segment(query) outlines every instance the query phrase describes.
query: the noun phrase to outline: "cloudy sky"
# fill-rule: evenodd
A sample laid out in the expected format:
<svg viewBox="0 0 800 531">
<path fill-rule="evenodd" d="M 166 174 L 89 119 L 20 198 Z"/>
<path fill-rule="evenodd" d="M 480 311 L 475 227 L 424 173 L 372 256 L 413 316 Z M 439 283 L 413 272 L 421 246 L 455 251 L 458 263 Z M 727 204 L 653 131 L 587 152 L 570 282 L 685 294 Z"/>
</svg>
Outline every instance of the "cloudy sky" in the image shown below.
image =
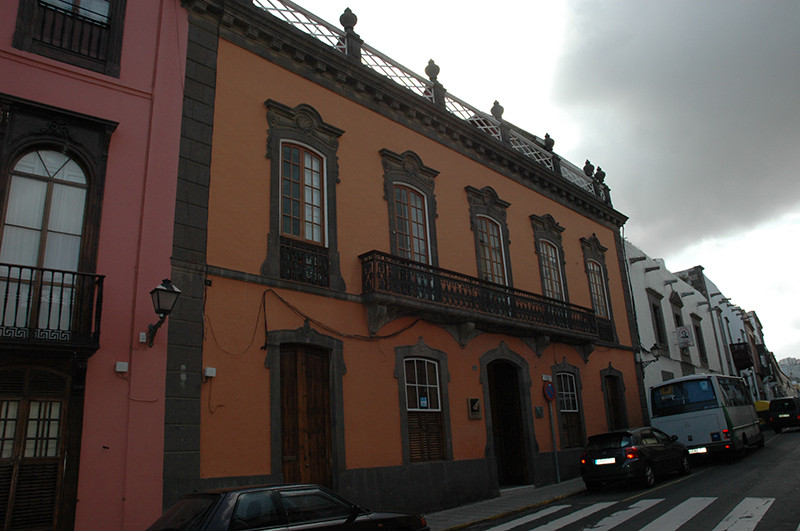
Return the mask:
<svg viewBox="0 0 800 531">
<path fill-rule="evenodd" d="M 405 0 L 402 4 L 370 0 L 297 0 L 298 4 L 339 27 L 338 18 L 347 6 L 359 17 L 355 30 L 367 43 L 420 75 L 431 58 L 440 66 L 439 80 L 451 94 L 488 113 L 496 99 L 505 107 L 504 119 L 537 135 L 548 133 L 556 140 L 555 151 L 581 167 L 586 158 L 606 172 L 615 208 L 629 217 L 624 236 L 653 258 L 663 258 L 672 272 L 702 264 L 707 275 L 735 305 L 757 313 L 764 328 L 766 346 L 779 358 L 800 356 L 800 287 L 794 263 L 800 260 L 800 176 L 797 152 L 800 146 L 800 4 L 795 0 L 504 0 L 485 1 Z"/>
</svg>

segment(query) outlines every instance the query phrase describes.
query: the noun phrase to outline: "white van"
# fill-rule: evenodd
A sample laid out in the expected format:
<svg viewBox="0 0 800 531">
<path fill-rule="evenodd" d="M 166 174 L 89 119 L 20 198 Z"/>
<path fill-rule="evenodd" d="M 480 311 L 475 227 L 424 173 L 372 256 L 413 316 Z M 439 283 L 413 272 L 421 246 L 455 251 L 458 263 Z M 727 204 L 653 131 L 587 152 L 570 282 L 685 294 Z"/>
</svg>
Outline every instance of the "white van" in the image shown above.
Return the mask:
<svg viewBox="0 0 800 531">
<path fill-rule="evenodd" d="M 650 405 L 651 425 L 671 435 L 675 435 L 689 450 L 690 454 L 704 454 L 714 452 L 739 452 L 748 446 L 764 447 L 764 437 L 759 427 L 759 419 L 752 399 L 743 380 L 737 377 L 704 374 L 687 376 L 667 381 L 650 389 Z"/>
</svg>

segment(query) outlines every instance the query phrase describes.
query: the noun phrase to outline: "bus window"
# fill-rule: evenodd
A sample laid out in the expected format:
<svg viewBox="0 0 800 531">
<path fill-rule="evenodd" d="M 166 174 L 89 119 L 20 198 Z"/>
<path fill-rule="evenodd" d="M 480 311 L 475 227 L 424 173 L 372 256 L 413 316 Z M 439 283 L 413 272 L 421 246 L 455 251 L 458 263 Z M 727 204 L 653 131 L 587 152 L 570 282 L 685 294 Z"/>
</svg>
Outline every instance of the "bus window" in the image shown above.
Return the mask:
<svg viewBox="0 0 800 531">
<path fill-rule="evenodd" d="M 728 378 L 719 378 L 718 382 L 723 395 L 727 398 L 725 405 L 732 406 L 739 406 L 748 405 L 752 403 L 750 396 L 744 384 L 741 380 Z"/>
<path fill-rule="evenodd" d="M 651 403 L 653 417 L 672 415 L 718 407 L 717 399 L 710 380 L 703 379 L 678 382 L 651 389 Z"/>
</svg>

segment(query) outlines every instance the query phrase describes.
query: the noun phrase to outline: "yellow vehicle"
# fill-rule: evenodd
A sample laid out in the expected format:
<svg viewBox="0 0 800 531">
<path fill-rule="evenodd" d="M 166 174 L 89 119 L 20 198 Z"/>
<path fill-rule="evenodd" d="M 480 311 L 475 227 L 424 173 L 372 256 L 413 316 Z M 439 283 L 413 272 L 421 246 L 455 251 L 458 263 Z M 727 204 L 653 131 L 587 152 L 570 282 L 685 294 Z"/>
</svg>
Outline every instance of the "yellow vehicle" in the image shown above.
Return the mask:
<svg viewBox="0 0 800 531">
<path fill-rule="evenodd" d="M 769 425 L 769 401 L 755 401 L 754 403 L 759 419 L 759 425 L 762 430 L 766 429 Z"/>
</svg>

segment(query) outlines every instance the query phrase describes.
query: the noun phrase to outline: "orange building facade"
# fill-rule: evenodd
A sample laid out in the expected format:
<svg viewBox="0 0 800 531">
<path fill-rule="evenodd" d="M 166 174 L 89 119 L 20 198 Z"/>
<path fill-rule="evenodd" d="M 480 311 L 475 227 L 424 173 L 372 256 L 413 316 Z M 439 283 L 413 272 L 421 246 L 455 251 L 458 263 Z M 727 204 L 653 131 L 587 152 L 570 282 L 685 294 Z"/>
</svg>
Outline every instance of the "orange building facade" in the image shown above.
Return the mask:
<svg viewBox="0 0 800 531">
<path fill-rule="evenodd" d="M 375 56 L 354 31 L 355 18 L 349 11 L 341 18 L 345 31 L 309 18 L 329 35 L 328 43 L 246 1 L 189 1 L 189 41 L 171 278 L 184 292 L 171 320 L 168 348 L 164 475 L 165 504 L 191 489 L 263 482 L 311 482 L 325 484 L 367 506 L 428 511 L 497 495 L 502 486 L 551 483 L 578 474 L 578 457 L 588 434 L 642 423 L 638 366 L 634 358 L 620 230 L 626 218 L 612 207 L 601 172 L 579 170 L 553 153 L 551 143 L 505 123 L 498 105 L 490 115 L 471 110 L 442 89 L 433 63 L 416 91 L 387 78 L 367 65 Z"/>
</svg>

